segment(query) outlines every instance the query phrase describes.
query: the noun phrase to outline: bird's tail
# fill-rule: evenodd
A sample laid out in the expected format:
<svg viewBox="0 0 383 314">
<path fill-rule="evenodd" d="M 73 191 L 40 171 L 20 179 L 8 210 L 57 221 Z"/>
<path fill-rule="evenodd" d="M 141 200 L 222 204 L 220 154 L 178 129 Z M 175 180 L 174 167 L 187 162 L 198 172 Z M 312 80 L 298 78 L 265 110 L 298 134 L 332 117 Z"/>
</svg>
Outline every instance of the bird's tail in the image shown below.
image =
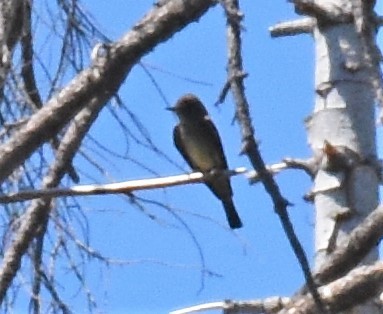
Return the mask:
<svg viewBox="0 0 383 314">
<path fill-rule="evenodd" d="M 242 226 L 242 223 L 240 218 L 235 208 L 232 198 L 228 198 L 228 199 L 222 201 L 225 211 L 228 223 L 229 223 L 230 228 L 234 229 L 243 227 Z"/>
</svg>

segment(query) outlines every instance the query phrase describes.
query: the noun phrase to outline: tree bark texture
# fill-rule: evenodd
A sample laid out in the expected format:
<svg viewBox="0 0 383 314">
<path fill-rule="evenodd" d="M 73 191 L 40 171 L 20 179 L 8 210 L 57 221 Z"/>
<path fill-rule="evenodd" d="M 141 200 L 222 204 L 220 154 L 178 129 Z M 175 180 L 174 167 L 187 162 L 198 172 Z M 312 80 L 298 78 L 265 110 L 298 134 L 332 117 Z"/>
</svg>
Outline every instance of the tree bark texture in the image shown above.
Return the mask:
<svg viewBox="0 0 383 314">
<path fill-rule="evenodd" d="M 350 151 L 359 158 L 350 167 L 346 165 L 333 169 L 321 167 L 314 180 L 314 188 L 316 216 L 315 239 L 315 249 L 316 253 L 315 268 L 319 269 L 339 243 L 343 241 L 349 234 L 378 204 L 378 175 L 374 164 L 377 158 L 376 143 L 375 110 L 374 106 L 375 92 L 370 80 L 371 74 L 371 68 L 365 63 L 365 53 L 363 40 L 352 21 L 343 23 L 325 22 L 318 17 L 317 26 L 314 30 L 314 36 L 316 57 L 315 66 L 315 87 L 316 95 L 314 113 L 307 121 L 308 137 L 309 143 L 316 156 L 327 157 L 324 148 L 326 141 L 341 151 Z M 379 313 L 373 304 L 357 307 L 346 313 Z M 361 264 L 369 264 L 377 260 L 378 256 L 377 247 L 374 247 L 364 259 Z M 332 1 L 335 6 L 338 1 Z"/>
</svg>

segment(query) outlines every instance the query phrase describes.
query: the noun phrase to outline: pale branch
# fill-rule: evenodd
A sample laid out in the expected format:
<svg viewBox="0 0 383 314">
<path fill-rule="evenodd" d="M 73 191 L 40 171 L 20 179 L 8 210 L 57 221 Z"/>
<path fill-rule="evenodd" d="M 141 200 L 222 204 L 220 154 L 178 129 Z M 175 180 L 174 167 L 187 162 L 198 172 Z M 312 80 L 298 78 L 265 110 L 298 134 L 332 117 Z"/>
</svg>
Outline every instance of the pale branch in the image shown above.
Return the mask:
<svg viewBox="0 0 383 314">
<path fill-rule="evenodd" d="M 278 174 L 282 171 L 288 169 L 289 167 L 285 162 L 281 162 L 281 163 L 274 164 L 269 166 L 266 166 L 267 171 L 273 176 Z M 255 170 L 251 170 L 253 171 L 249 171 L 246 175 L 249 180 L 249 183 L 252 184 L 259 183 L 257 182 L 261 181 L 261 175 Z"/>
<path fill-rule="evenodd" d="M 185 184 L 201 183 L 205 181 L 203 173 L 197 172 L 193 172 L 195 173 L 156 178 L 136 180 L 132 180 L 114 183 L 99 185 L 95 184 L 83 185 L 78 185 L 68 188 L 47 188 L 39 190 L 26 190 L 0 195 L 0 203 L 6 204 L 7 203 L 21 202 L 39 198 L 52 198 L 74 196 L 78 196 L 127 193 L 139 190 L 163 188 L 168 187 Z M 287 158 L 287 162 L 276 163 L 265 167 L 270 174 L 275 175 L 284 170 L 293 169 L 302 169 L 306 172 L 305 165 L 308 160 L 304 160 Z M 246 176 L 250 184 L 255 184 L 262 180 L 258 171 L 248 171 L 243 166 L 235 169 L 228 171 L 227 175 L 233 176 L 243 174 Z M 205 177 L 210 175 L 205 173 Z M 64 140 L 62 143 L 66 145 Z"/>
<path fill-rule="evenodd" d="M 363 222 L 356 227 L 347 238 L 344 243 L 342 243 L 333 251 L 329 257 L 314 275 L 315 280 L 320 286 L 334 280 L 345 274 L 358 264 L 374 246 L 378 245 L 383 235 L 383 206 L 379 206 L 365 218 Z"/>
<path fill-rule="evenodd" d="M 274 176 L 285 170 L 294 169 L 302 170 L 308 174 L 312 178 L 317 168 L 317 159 L 313 158 L 304 159 L 288 158 L 284 158 L 282 162 L 270 165 L 265 166 L 268 173 Z M 249 184 L 253 184 L 257 183 L 262 180 L 260 174 L 255 170 L 246 173 L 247 178 L 249 179 Z"/>
<path fill-rule="evenodd" d="M 170 312 L 169 314 L 188 314 L 211 310 L 223 310 L 224 314 L 245 313 L 250 312 L 253 314 L 266 314 L 276 313 L 279 311 L 290 302 L 290 299 L 286 297 L 270 297 L 265 299 L 250 301 L 233 301 L 229 300 L 216 302 L 206 303 Z"/>
<path fill-rule="evenodd" d="M 217 3 L 213 0 L 198 0 L 192 1 L 177 0 L 167 2 L 162 6 L 155 6 L 149 13 L 118 41 L 107 45 L 108 47 L 107 55 L 96 58 L 90 67 L 82 71 L 64 88 L 31 117 L 27 123 L 14 133 L 8 142 L 0 146 L 0 182 L 2 182 L 40 146 L 55 135 L 91 100 L 96 101 L 101 108 L 115 93 L 123 82 L 133 66 L 146 54 L 150 52 L 155 46 L 169 38 L 188 24 L 199 19 L 208 9 Z"/>
<path fill-rule="evenodd" d="M 245 94 L 245 87 L 243 74 L 244 72 L 242 58 L 241 29 L 240 25 L 242 14 L 240 13 L 238 0 L 224 0 L 222 2 L 227 18 L 228 70 L 228 75 L 230 83 L 230 88 L 236 103 L 236 117 L 240 125 L 242 136 L 242 153 L 246 154 L 255 170 L 259 173 L 262 182 L 265 189 L 270 196 L 274 204 L 274 208 L 280 220 L 286 235 L 298 260 L 310 291 L 315 300 L 319 310 L 324 310 L 313 279 L 311 275 L 309 263 L 303 248 L 296 235 L 288 214 L 287 207 L 290 203 L 282 194 L 279 187 L 271 174 L 267 170 L 265 163 L 260 153 L 258 145 L 255 139 L 249 108 L 250 106 Z"/>
<path fill-rule="evenodd" d="M 155 189 L 186 184 L 203 183 L 209 176 L 217 174 L 204 174 L 200 172 L 192 172 L 194 173 L 171 176 L 155 178 L 134 180 L 120 182 L 100 185 L 90 184 L 92 185 L 77 185 L 70 188 L 50 188 L 39 190 L 26 190 L 4 195 L 0 195 L 0 203 L 10 203 L 24 201 L 39 198 L 50 198 L 74 196 L 112 194 L 131 193 L 140 190 Z M 246 169 L 242 167 L 227 171 L 225 174 L 232 176 L 246 173 Z"/>
<path fill-rule="evenodd" d="M 319 291 L 321 299 L 329 308 L 333 313 L 338 313 L 346 310 L 358 304 L 361 304 L 370 299 L 379 295 L 383 288 L 383 261 L 378 261 L 372 265 L 366 266 L 361 266 L 353 270 L 345 276 L 325 286 L 320 287 Z M 309 295 L 300 295 L 292 299 L 290 304 L 283 310 L 278 313 L 281 314 L 296 313 L 305 314 L 316 314 L 317 310 L 311 296 Z"/>
<path fill-rule="evenodd" d="M 269 28 L 270 35 L 275 38 L 278 37 L 288 36 L 292 36 L 302 34 L 311 34 L 316 26 L 316 19 L 309 17 L 307 18 L 303 18 L 290 21 L 282 22 L 278 23 L 275 25 Z"/>
<path fill-rule="evenodd" d="M 363 302 L 380 294 L 383 288 L 383 262 L 379 261 L 372 265 L 358 267 L 345 276 L 329 284 L 318 289 L 322 302 L 334 313 L 338 313 Z M 274 297 L 268 298 L 264 300 L 244 301 L 235 301 L 231 300 L 202 304 L 170 312 L 170 314 L 189 314 L 204 311 L 221 309 L 226 314 L 252 313 L 253 314 L 287 314 L 291 313 L 308 314 L 318 314 L 318 309 L 311 295 L 304 295 L 298 295 L 292 298 Z"/>
<path fill-rule="evenodd" d="M 288 157 L 289 158 L 284 158 L 283 161 L 287 164 L 288 168 L 293 169 L 298 169 L 302 170 L 312 178 L 314 177 L 314 176 L 318 171 L 320 166 L 321 158 L 318 156 L 314 156 L 314 157 L 303 159 L 296 158 L 292 158 Z"/>
</svg>

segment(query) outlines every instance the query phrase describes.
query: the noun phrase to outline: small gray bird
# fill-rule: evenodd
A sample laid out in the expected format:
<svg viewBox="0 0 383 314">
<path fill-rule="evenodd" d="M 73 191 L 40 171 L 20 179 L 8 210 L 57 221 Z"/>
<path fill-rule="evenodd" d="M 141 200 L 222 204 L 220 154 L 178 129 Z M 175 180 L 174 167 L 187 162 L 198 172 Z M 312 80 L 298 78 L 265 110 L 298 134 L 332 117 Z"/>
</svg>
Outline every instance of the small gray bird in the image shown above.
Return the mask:
<svg viewBox="0 0 383 314">
<path fill-rule="evenodd" d="M 228 169 L 227 163 L 220 138 L 217 129 L 209 117 L 206 109 L 200 100 L 194 94 L 186 94 L 179 99 L 174 107 L 166 108 L 176 113 L 179 119 L 179 124 L 174 128 L 173 137 L 175 145 L 185 160 L 193 170 L 208 173 L 215 170 L 223 171 Z M 215 196 L 222 201 L 229 225 L 233 229 L 242 227 L 242 223 L 233 203 L 232 196 L 233 194 L 229 177 L 218 173 L 215 177 L 214 174 L 206 183 Z"/>
</svg>

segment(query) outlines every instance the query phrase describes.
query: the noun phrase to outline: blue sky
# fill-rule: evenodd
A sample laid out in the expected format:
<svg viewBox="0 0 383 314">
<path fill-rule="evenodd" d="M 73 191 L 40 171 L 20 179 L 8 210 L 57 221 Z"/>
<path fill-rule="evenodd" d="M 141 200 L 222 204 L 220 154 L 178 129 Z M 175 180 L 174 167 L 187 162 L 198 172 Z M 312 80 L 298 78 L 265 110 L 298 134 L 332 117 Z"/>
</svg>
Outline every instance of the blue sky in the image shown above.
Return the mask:
<svg viewBox="0 0 383 314">
<path fill-rule="evenodd" d="M 89 262 L 86 266 L 90 289 L 99 301 L 100 308 L 107 313 L 162 313 L 199 303 L 231 299 L 257 299 L 276 295 L 289 296 L 303 284 L 303 277 L 268 196 L 261 185 L 250 186 L 243 175 L 232 178 L 235 204 L 244 224 L 242 229 L 232 232 L 228 229 L 221 204 L 204 185 L 189 185 L 160 190 L 138 192 L 137 196 L 155 199 L 169 205 L 190 230 L 165 209 L 150 205 L 145 209 L 156 218 L 151 219 L 120 196 L 93 196 L 79 199 L 89 222 L 91 246 L 105 255 L 130 262 L 130 265 L 105 267 L 98 262 Z M 189 91 L 197 94 L 206 105 L 221 135 L 230 168 L 243 166 L 251 168 L 245 156 L 240 156 L 240 133 L 237 123 L 232 124 L 234 104 L 230 95 L 218 109 L 214 105 L 226 79 L 226 52 L 225 21 L 222 9 L 218 6 L 211 10 L 201 19 L 159 46 L 142 60 L 156 80 L 169 103 L 165 103 L 145 72 L 138 65 L 133 69 L 120 90 L 120 95 L 127 105 L 142 121 L 155 144 L 186 171 L 190 171 L 172 143 L 172 129 L 178 120 L 164 108 Z M 249 75 L 246 81 L 246 93 L 251 106 L 251 114 L 264 159 L 269 164 L 278 162 L 287 157 L 309 157 L 310 153 L 306 139 L 304 120 L 311 112 L 314 100 L 313 81 L 313 41 L 309 35 L 275 39 L 270 38 L 267 28 L 278 22 L 294 18 L 293 6 L 283 0 L 265 1 L 261 5 L 255 1 L 241 1 L 245 30 L 243 34 L 244 66 Z M 297 171 L 289 171 L 276 177 L 283 193 L 294 205 L 289 210 L 293 224 L 310 260 L 313 261 L 313 208 L 302 200 L 302 196 L 310 189 L 311 183 L 306 175 Z M 154 1 L 83 1 L 85 7 L 95 17 L 103 31 L 113 39 L 119 39 L 152 5 Z M 162 176 L 182 173 L 179 168 L 131 142 L 127 143 L 120 130 L 105 108 L 91 131 L 91 135 L 110 149 L 123 154 L 128 151 L 129 155 L 149 165 Z M 74 163 L 83 172 L 92 172 L 93 179 L 83 177 L 81 183 L 111 182 L 150 177 L 150 173 L 135 166 L 127 160 L 117 159 L 104 163 L 108 173 L 107 178 L 98 174 L 79 156 Z M 77 312 L 86 311 L 86 304 L 73 290 L 72 281 L 63 279 L 63 292 Z M 202 276 L 202 266 L 216 275 Z M 197 80 L 208 84 L 194 83 L 176 76 Z M 123 119 L 127 119 L 126 115 L 115 107 Z M 201 263 L 201 251 L 205 265 Z M 87 140 L 88 148 L 93 145 Z"/>
</svg>

